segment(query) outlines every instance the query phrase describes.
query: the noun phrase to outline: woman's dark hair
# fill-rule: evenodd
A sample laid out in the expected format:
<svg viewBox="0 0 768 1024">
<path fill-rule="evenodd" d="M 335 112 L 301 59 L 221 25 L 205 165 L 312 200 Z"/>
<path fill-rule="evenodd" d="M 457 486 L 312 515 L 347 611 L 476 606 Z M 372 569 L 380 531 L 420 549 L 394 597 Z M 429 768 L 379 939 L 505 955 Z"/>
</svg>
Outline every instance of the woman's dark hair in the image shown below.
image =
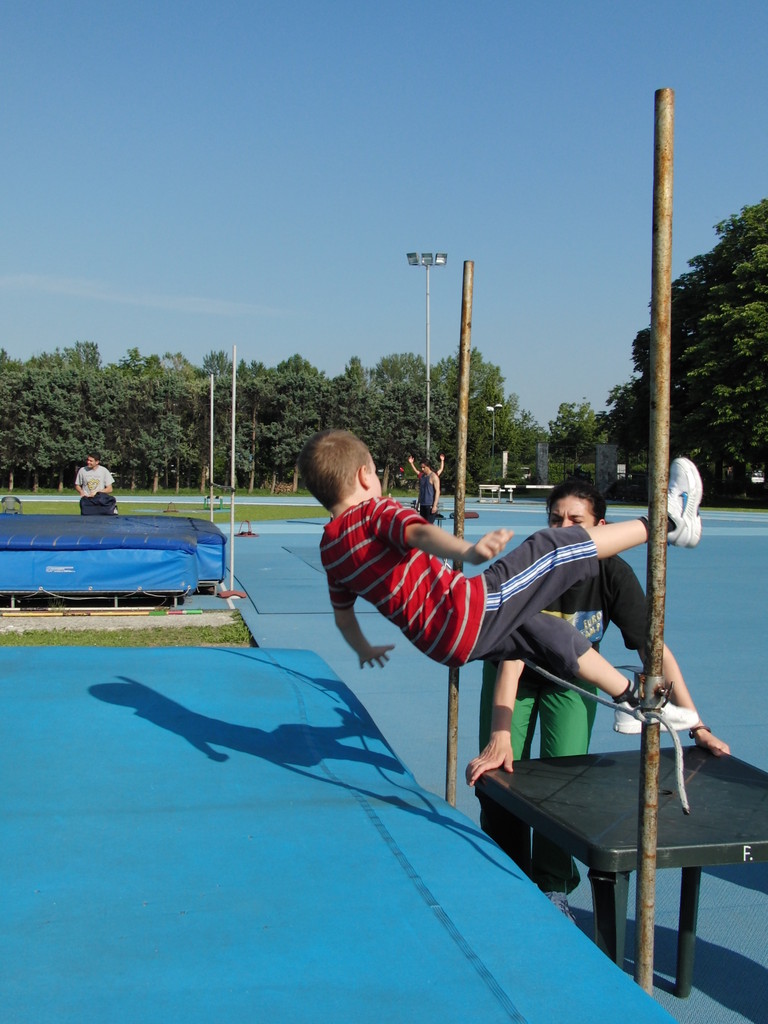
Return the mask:
<svg viewBox="0 0 768 1024">
<path fill-rule="evenodd" d="M 605 518 L 607 505 L 605 499 L 599 490 L 591 483 L 574 478 L 569 479 L 554 487 L 548 496 L 546 504 L 547 518 L 549 518 L 553 505 L 564 498 L 574 497 L 591 502 L 595 519 L 599 521 Z"/>
</svg>

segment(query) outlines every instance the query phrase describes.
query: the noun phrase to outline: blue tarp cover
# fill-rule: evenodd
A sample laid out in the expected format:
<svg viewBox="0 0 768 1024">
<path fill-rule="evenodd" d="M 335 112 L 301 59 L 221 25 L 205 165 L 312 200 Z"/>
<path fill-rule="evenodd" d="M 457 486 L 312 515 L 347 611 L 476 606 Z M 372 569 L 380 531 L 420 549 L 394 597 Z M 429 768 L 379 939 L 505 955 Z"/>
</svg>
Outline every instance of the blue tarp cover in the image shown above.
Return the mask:
<svg viewBox="0 0 768 1024">
<path fill-rule="evenodd" d="M 0 517 L 0 550 L 56 549 L 63 550 L 121 548 L 146 548 L 195 551 L 196 535 L 188 519 L 163 520 L 156 516 L 128 516 L 106 517 L 71 515 L 24 515 Z"/>
<path fill-rule="evenodd" d="M 83 517 L 78 515 L 24 515 L 20 516 L 0 516 L 0 591 L 6 593 L 50 592 L 61 593 L 189 592 L 196 590 L 200 580 L 215 582 L 223 579 L 225 538 L 215 525 L 202 521 L 154 516 Z"/>
</svg>

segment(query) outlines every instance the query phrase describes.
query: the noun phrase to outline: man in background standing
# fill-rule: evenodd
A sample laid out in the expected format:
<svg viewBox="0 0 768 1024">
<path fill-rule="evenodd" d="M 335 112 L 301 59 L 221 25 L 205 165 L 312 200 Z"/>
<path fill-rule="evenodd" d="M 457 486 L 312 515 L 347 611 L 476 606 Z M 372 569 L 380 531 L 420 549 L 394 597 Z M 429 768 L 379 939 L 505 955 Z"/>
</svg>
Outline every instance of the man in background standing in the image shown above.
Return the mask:
<svg viewBox="0 0 768 1024">
<path fill-rule="evenodd" d="M 116 500 L 112 493 L 113 477 L 109 470 L 100 464 L 100 458 L 98 454 L 89 454 L 86 460 L 86 466 L 80 468 L 76 476 L 75 487 L 80 496 L 81 515 L 107 515 L 118 514 Z"/>
<path fill-rule="evenodd" d="M 416 469 L 414 459 L 412 455 L 407 458 L 411 466 L 417 474 L 419 487 L 418 510 L 421 516 L 429 523 L 434 523 L 438 510 L 440 494 L 440 475 L 444 469 L 444 455 L 440 455 L 441 463 L 438 472 L 433 471 L 428 462 L 422 460 L 420 471 Z"/>
</svg>

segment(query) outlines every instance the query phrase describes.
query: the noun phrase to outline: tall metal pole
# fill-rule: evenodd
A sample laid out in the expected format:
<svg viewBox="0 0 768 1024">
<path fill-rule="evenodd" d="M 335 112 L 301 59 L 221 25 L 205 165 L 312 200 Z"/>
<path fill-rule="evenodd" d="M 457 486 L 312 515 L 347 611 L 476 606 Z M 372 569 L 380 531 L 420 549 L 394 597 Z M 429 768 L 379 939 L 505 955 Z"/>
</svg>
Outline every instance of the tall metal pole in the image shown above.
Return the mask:
<svg viewBox="0 0 768 1024">
<path fill-rule="evenodd" d="M 214 458 L 214 375 L 210 374 L 210 440 L 209 463 L 209 494 L 210 522 L 214 523 L 214 487 L 213 474 L 214 470 L 213 466 Z"/>
<path fill-rule="evenodd" d="M 406 254 L 409 265 L 414 266 L 423 266 L 426 271 L 426 455 L 429 460 L 431 444 L 431 373 L 430 336 L 430 265 L 443 266 L 447 263 L 447 252 L 425 253 L 411 252 Z"/>
<path fill-rule="evenodd" d="M 459 355 L 456 467 L 456 481 L 454 505 L 454 532 L 457 537 L 464 537 L 468 422 L 473 284 L 474 263 L 467 260 L 464 265 Z M 446 756 L 446 799 L 453 807 L 456 803 L 457 761 L 458 751 L 459 673 L 459 668 L 450 668 L 449 675 L 448 713 Z M 453 564 L 457 572 L 463 568 L 463 562 L 456 560 Z"/>
<path fill-rule="evenodd" d="M 492 413 L 492 443 L 491 462 L 490 475 L 493 476 L 495 465 L 495 417 L 497 409 L 499 409 L 503 407 L 501 403 L 497 403 L 492 406 L 489 405 L 485 408 Z"/>
<path fill-rule="evenodd" d="M 430 265 L 426 263 L 426 373 L 426 455 L 428 461 L 430 453 L 430 420 L 431 398 L 430 343 L 430 292 L 429 285 Z"/>
<path fill-rule="evenodd" d="M 655 690 L 663 681 L 663 658 L 667 533 L 667 499 L 669 448 L 671 353 L 671 300 L 674 91 L 663 88 L 655 93 L 652 284 L 650 365 L 651 392 L 649 455 L 649 529 L 645 650 L 643 706 L 656 706 Z M 638 821 L 638 860 L 636 905 L 635 980 L 649 994 L 653 988 L 655 885 L 658 818 L 658 787 L 660 752 L 660 725 L 655 722 L 642 727 L 639 814 Z"/>
<path fill-rule="evenodd" d="M 236 346 L 233 346 L 232 365 L 232 401 L 231 424 L 231 454 L 230 459 L 231 463 L 230 498 L 230 590 L 234 590 L 234 563 L 235 509 L 236 469 L 235 465 L 236 447 L 236 437 L 235 433 L 236 427 Z"/>
</svg>

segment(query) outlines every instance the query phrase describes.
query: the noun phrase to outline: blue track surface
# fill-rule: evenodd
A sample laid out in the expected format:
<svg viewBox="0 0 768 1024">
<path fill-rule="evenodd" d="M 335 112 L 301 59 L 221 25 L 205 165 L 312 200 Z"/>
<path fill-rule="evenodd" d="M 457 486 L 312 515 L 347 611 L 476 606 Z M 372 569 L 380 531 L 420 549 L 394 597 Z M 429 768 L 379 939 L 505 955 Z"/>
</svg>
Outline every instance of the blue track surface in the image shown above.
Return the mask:
<svg viewBox="0 0 768 1024">
<path fill-rule="evenodd" d="M 365 612 L 364 628 L 376 642 L 394 642 L 397 646 L 387 669 L 361 671 L 332 624 L 324 580 L 317 561 L 317 547 L 324 520 L 256 524 L 259 537 L 238 541 L 235 548 L 238 584 L 250 597 L 238 604 L 260 645 L 310 648 L 321 656 L 360 698 L 398 754 L 428 791 L 445 792 L 447 671 L 416 652 L 374 611 Z M 765 666 L 768 661 L 768 631 L 766 627 L 766 581 L 768 577 L 768 517 L 764 513 L 704 512 L 704 539 L 694 551 L 669 549 L 665 638 L 678 657 L 701 714 L 738 757 L 768 771 L 768 705 L 765 700 Z M 674 977 L 680 876 L 678 871 L 659 871 L 656 897 L 655 996 L 678 1021 L 693 1024 L 765 1024 L 768 1001 L 768 945 L 765 922 L 768 917 L 768 864 L 705 870 L 702 881 L 693 994 L 683 1002 L 670 994 Z M 469 538 L 501 525 L 513 527 L 519 540 L 545 524 L 543 501 L 471 506 L 481 517 L 466 523 Z M 461 671 L 458 772 L 476 752 L 480 667 L 469 666 Z M 600 707 L 593 734 L 592 751 L 639 748 L 639 738 L 619 737 L 613 730 L 613 713 Z M 584 869 L 582 884 L 569 899 L 582 932 L 592 935 L 591 893 Z M 614 626 L 601 649 L 616 665 L 634 664 Z M 472 791 L 459 782 L 456 806 L 477 821 L 477 804 Z M 633 875 L 625 968 L 631 975 L 634 938 Z M 645 581 L 645 549 L 637 549 L 625 556 Z M 638 510 L 616 506 L 609 509 L 609 519 L 637 516 Z"/>
<path fill-rule="evenodd" d="M 2 688 L 4 808 L 0 854 L 5 891 L 1 946 L 3 1020 L 17 1024 L 155 1024 L 220 1021 L 237 1022 L 525 1022 L 660 1022 L 670 1018 L 556 910 L 466 818 L 416 784 L 352 693 L 319 658 L 306 652 L 272 651 L 37 649 L 6 649 Z"/>
</svg>

